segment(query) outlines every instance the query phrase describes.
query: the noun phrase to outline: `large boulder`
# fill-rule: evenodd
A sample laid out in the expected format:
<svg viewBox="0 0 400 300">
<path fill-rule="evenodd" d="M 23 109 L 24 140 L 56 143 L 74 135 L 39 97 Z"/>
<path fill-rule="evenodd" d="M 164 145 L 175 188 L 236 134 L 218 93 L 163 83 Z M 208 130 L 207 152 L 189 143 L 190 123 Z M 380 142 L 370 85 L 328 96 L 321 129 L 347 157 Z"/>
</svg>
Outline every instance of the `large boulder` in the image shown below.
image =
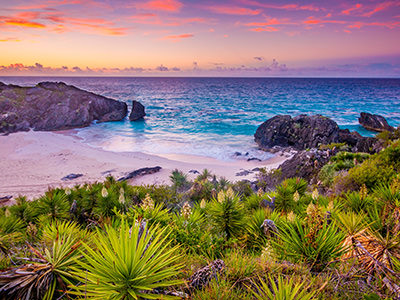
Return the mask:
<svg viewBox="0 0 400 300">
<path fill-rule="evenodd" d="M 141 120 L 145 115 L 146 117 L 145 108 L 140 102 L 134 100 L 133 102 L 132 100 L 132 108 L 131 112 L 129 116 L 129 120 L 132 121 Z"/>
<path fill-rule="evenodd" d="M 387 121 L 384 117 L 379 115 L 367 113 L 365 112 L 361 112 L 359 119 L 358 118 L 360 125 L 361 125 L 366 129 L 372 131 L 378 132 L 389 131 L 394 131 L 394 127 L 390 126 Z"/>
<path fill-rule="evenodd" d="M 378 139 L 371 137 L 364 137 L 356 132 L 351 132 L 347 129 L 340 129 L 336 122 L 326 117 L 319 115 L 314 115 L 310 116 L 304 115 L 300 115 L 293 118 L 288 115 L 277 115 L 259 126 L 254 136 L 256 142 L 260 148 L 266 151 L 270 151 L 277 147 L 282 148 L 292 148 L 296 150 L 303 150 L 317 148 L 321 145 L 327 145 L 333 143 L 346 143 L 353 152 L 365 152 L 372 153 L 379 152 L 382 146 Z"/>
<path fill-rule="evenodd" d="M 99 122 L 118 121 L 126 117 L 127 111 L 127 107 L 126 103 L 112 99 L 76 88 L 61 82 L 42 82 L 33 87 L 24 87 L 13 85 L 0 84 L 0 133 L 6 134 L 19 131 L 27 131 L 30 129 L 37 131 L 48 131 L 68 129 L 88 126 L 95 120 Z"/>
<path fill-rule="evenodd" d="M 339 140 L 339 134 L 340 130 L 337 124 L 332 120 L 321 115 L 312 115 L 314 116 L 300 115 L 293 118 L 288 115 L 277 115 L 259 126 L 254 136 L 256 142 L 261 149 L 268 150 L 276 146 L 283 147 L 291 147 L 298 150 L 303 150 L 309 148 L 313 148 L 317 147 L 321 144 L 328 144 L 340 141 Z"/>
</svg>

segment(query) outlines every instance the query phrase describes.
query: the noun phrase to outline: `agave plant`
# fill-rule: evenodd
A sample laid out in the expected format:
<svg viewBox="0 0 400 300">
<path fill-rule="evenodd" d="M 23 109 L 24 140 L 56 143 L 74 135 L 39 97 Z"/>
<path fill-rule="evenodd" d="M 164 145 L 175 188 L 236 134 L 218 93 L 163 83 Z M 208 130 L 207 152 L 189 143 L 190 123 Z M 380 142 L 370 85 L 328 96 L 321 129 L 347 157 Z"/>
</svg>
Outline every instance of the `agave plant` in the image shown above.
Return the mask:
<svg viewBox="0 0 400 300">
<path fill-rule="evenodd" d="M 178 247 L 171 247 L 166 230 L 155 227 L 145 228 L 143 232 L 139 226 L 130 227 L 126 222 L 122 222 L 120 228 L 116 229 L 110 226 L 105 226 L 105 232 L 98 230 L 96 237 L 93 241 L 95 245 L 95 250 L 90 245 L 83 243 L 85 249 L 82 253 L 85 259 L 79 262 L 80 268 L 75 271 L 75 275 L 85 284 L 77 288 L 76 294 L 92 299 L 159 299 L 158 295 L 154 294 L 154 289 L 163 288 L 182 283 L 182 280 L 174 278 L 182 266 L 178 261 L 182 259 L 178 253 Z M 168 299 L 168 296 L 163 295 L 162 299 Z"/>
<path fill-rule="evenodd" d="M 6 270 L 0 273 L 0 296 L 3 299 L 40 299 L 51 300 L 56 293 L 62 293 L 66 292 L 67 286 L 73 278 L 71 271 L 79 256 L 79 252 L 77 251 L 81 244 L 75 237 L 69 234 L 65 234 L 57 237 L 49 248 L 44 248 L 43 253 L 31 247 L 32 252 L 40 259 L 36 259 L 40 263 L 32 263 Z"/>
<path fill-rule="evenodd" d="M 269 277 L 266 282 L 260 278 L 259 283 L 254 283 L 256 290 L 249 288 L 252 293 L 256 299 L 261 300 L 308 300 L 314 298 L 315 292 L 308 292 L 306 287 L 304 283 L 295 283 L 292 279 L 288 280 L 283 278 L 282 276 L 278 276 L 276 280 L 273 277 Z"/>
<path fill-rule="evenodd" d="M 208 209 L 208 213 L 211 219 L 211 221 L 215 229 L 225 234 L 226 238 L 229 240 L 231 237 L 236 236 L 242 231 L 244 223 L 245 214 L 244 207 L 239 198 L 232 190 L 228 189 L 229 190 L 225 192 L 221 191 L 218 195 L 218 199 L 213 199 L 211 203 L 209 203 Z"/>
</svg>

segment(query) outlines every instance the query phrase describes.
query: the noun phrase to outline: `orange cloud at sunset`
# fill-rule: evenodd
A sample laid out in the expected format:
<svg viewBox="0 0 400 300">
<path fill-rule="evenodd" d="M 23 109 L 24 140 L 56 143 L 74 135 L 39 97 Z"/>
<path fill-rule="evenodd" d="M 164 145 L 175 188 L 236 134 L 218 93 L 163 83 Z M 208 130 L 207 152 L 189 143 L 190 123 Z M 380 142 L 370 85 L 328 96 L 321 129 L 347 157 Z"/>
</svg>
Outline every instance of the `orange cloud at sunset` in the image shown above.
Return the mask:
<svg viewBox="0 0 400 300">
<path fill-rule="evenodd" d="M 35 22 L 25 21 L 27 20 L 23 20 L 9 19 L 11 20 L 7 20 L 4 22 L 6 25 L 17 26 L 27 27 L 38 28 L 43 28 L 47 27 L 43 24 Z"/>
</svg>

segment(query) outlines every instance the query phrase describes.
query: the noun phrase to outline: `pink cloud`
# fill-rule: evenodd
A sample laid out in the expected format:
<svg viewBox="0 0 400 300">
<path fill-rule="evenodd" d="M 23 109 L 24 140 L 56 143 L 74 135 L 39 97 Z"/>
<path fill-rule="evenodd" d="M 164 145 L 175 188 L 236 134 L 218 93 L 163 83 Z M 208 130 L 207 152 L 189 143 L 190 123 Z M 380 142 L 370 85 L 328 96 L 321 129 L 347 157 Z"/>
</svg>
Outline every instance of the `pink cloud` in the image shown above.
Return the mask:
<svg viewBox="0 0 400 300">
<path fill-rule="evenodd" d="M 270 27 L 262 27 L 254 28 L 250 29 L 250 31 L 259 32 L 274 32 L 279 31 L 279 29 L 274 27 L 268 26 Z"/>
<path fill-rule="evenodd" d="M 153 25 L 166 26 L 180 26 L 188 24 L 199 23 L 207 23 L 207 20 L 203 18 L 198 17 L 188 18 L 173 17 L 172 19 L 171 17 L 165 18 L 153 13 L 142 13 L 144 14 L 140 14 L 134 15 L 128 18 L 133 22 L 139 24 Z"/>
<path fill-rule="evenodd" d="M 194 34 L 181 34 L 179 35 L 172 35 L 166 36 L 162 39 L 167 40 L 179 41 L 183 39 L 190 38 L 194 37 Z"/>
<path fill-rule="evenodd" d="M 313 5 L 308 5 L 290 4 L 280 5 L 264 3 L 258 1 L 252 0 L 240 0 L 239 2 L 244 4 L 265 8 L 279 9 L 286 10 L 299 10 L 316 11 L 320 11 L 325 9 L 321 8 L 320 8 Z"/>
<path fill-rule="evenodd" d="M 331 20 L 315 19 L 314 17 L 310 17 L 302 23 L 310 25 L 319 24 L 329 23 L 333 24 L 344 24 L 348 23 L 346 21 L 336 20 Z"/>
<path fill-rule="evenodd" d="M 386 9 L 392 6 L 400 6 L 400 2 L 396 1 L 388 1 L 380 3 L 371 10 L 370 11 L 363 14 L 363 16 L 367 17 L 371 17 L 374 14 L 378 12 Z"/>
<path fill-rule="evenodd" d="M 235 15 L 250 15 L 248 16 L 255 15 L 259 15 L 261 12 L 261 10 L 255 10 L 243 7 L 231 6 L 212 6 L 205 8 L 208 10 L 212 12 L 220 14 Z"/>
<path fill-rule="evenodd" d="M 357 10 L 361 9 L 362 8 L 362 4 L 358 3 L 356 5 L 351 7 L 347 9 L 342 11 L 341 14 L 348 15 L 350 15 L 351 12 Z"/>
<path fill-rule="evenodd" d="M 148 10 L 154 10 L 170 12 L 177 12 L 181 9 L 183 5 L 180 1 L 176 0 L 153 0 L 143 3 L 137 5 L 137 8 Z"/>
<path fill-rule="evenodd" d="M 394 29 L 395 28 L 400 27 L 400 21 L 395 21 L 397 22 L 356 22 L 346 27 L 351 28 L 355 28 L 359 29 L 363 27 L 370 26 L 385 27 L 390 29 Z"/>
</svg>

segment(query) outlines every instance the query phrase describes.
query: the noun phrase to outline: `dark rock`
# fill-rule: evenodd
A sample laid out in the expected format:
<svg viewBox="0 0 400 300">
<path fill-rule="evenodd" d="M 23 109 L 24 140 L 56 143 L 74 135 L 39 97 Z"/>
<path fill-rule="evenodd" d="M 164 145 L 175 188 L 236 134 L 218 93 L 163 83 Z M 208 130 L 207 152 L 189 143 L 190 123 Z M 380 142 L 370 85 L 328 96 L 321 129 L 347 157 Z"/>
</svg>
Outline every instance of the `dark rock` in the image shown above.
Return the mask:
<svg viewBox="0 0 400 300">
<path fill-rule="evenodd" d="M 246 176 L 252 173 L 252 171 L 244 170 L 235 174 L 237 176 Z"/>
<path fill-rule="evenodd" d="M 275 207 L 275 197 L 270 198 L 271 201 L 266 200 L 268 199 L 263 199 L 260 204 L 261 204 L 261 206 L 265 208 L 269 208 L 270 210 L 274 211 Z"/>
<path fill-rule="evenodd" d="M 378 132 L 389 131 L 394 131 L 394 127 L 390 126 L 387 121 L 384 117 L 379 115 L 367 113 L 365 112 L 361 112 L 359 119 L 358 118 L 360 125 L 361 125 L 366 129 L 372 131 Z"/>
<path fill-rule="evenodd" d="M 75 200 L 74 199 L 73 203 L 72 203 L 69 211 L 72 216 L 76 217 L 77 215 L 77 201 Z"/>
<path fill-rule="evenodd" d="M 6 196 L 0 197 L 0 204 L 2 204 L 6 203 L 10 200 L 11 200 L 13 196 L 12 195 L 8 195 Z"/>
<path fill-rule="evenodd" d="M 265 219 L 263 223 L 263 224 L 259 227 L 263 229 L 265 235 L 268 236 L 272 236 L 273 234 L 277 234 L 278 232 L 277 226 L 275 225 L 274 221 L 273 221 L 269 219 Z"/>
<path fill-rule="evenodd" d="M 377 138 L 365 137 L 356 132 L 351 132 L 347 129 L 339 129 L 338 125 L 332 120 L 326 117 L 319 115 L 310 116 L 302 115 L 292 118 L 288 115 L 278 115 L 268 120 L 259 126 L 255 134 L 255 140 L 261 149 L 268 151 L 273 151 L 290 148 L 301 150 L 316 148 L 320 145 L 324 144 L 339 143 L 345 143 L 349 145 L 353 152 L 363 152 L 374 153 L 379 151 L 380 147 Z"/>
<path fill-rule="evenodd" d="M 83 174 L 78 174 L 72 173 L 60 179 L 64 181 L 71 180 L 78 178 L 83 176 Z"/>
<path fill-rule="evenodd" d="M 257 172 L 260 171 L 260 168 L 258 167 L 252 169 L 253 172 Z"/>
<path fill-rule="evenodd" d="M 153 174 L 159 172 L 162 168 L 159 166 L 155 166 L 157 167 L 151 167 L 141 168 L 132 172 L 129 173 L 125 176 L 118 179 L 118 181 L 122 181 L 134 178 L 139 177 L 150 174 Z"/>
<path fill-rule="evenodd" d="M 358 132 L 351 132 L 347 129 L 341 129 L 339 133 L 339 140 L 341 143 L 345 143 L 351 147 L 351 152 L 359 152 L 374 153 L 379 152 L 382 148 L 382 143 L 377 139 L 373 137 L 365 137 L 361 136 Z"/>
<path fill-rule="evenodd" d="M 262 160 L 258 158 L 252 157 L 250 158 L 248 158 L 247 161 L 260 161 L 261 163 Z"/>
<path fill-rule="evenodd" d="M 339 128 L 335 121 L 320 115 L 306 116 L 308 115 L 300 115 L 293 118 L 288 115 L 277 115 L 259 126 L 254 136 L 256 142 L 262 149 L 267 150 L 275 146 L 286 147 L 292 147 L 298 150 L 303 150 L 309 148 L 314 148 L 322 144 L 328 144 L 339 141 Z"/>
<path fill-rule="evenodd" d="M 96 120 L 100 122 L 113 121 L 118 121 L 126 117 L 127 111 L 127 107 L 126 103 L 118 101 L 99 95 L 79 89 L 61 82 L 43 82 L 33 87 L 22 87 L 21 86 L 0 84 L 0 133 L 6 134 L 19 131 L 27 131 L 31 128 L 36 131 L 47 131 L 68 129 L 89 126 L 92 122 Z"/>
<path fill-rule="evenodd" d="M 189 173 L 196 174 L 200 174 L 199 171 L 195 170 L 189 170 L 188 174 Z"/>
<path fill-rule="evenodd" d="M 220 259 L 217 259 L 206 266 L 194 272 L 194 273 L 188 280 L 188 281 L 190 288 L 195 289 L 200 289 L 207 285 L 213 278 L 217 279 L 220 274 L 224 271 L 225 267 L 224 261 Z"/>
<path fill-rule="evenodd" d="M 145 108 L 140 102 L 136 101 L 132 101 L 132 108 L 131 112 L 129 116 L 129 120 L 132 121 L 136 121 L 142 119 L 145 115 L 146 117 Z"/>
<path fill-rule="evenodd" d="M 237 156 L 242 156 L 242 153 L 240 152 L 236 152 L 235 151 L 234 156 L 239 157 Z"/>
<path fill-rule="evenodd" d="M 317 175 L 319 171 L 330 159 L 330 155 L 325 151 L 314 149 L 308 151 L 301 151 L 296 154 L 290 159 L 287 160 L 280 165 L 279 168 L 284 179 L 294 177 L 300 177 L 309 180 Z"/>
</svg>

